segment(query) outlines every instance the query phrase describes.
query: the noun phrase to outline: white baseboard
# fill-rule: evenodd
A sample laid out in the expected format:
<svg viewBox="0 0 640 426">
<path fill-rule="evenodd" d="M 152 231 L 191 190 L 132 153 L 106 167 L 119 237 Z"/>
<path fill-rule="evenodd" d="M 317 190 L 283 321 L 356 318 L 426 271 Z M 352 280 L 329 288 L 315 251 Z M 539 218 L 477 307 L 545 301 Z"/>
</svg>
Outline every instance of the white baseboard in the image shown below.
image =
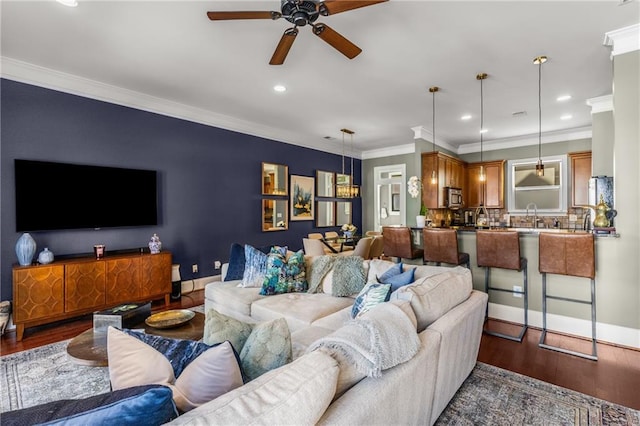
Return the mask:
<svg viewBox="0 0 640 426">
<path fill-rule="evenodd" d="M 218 276 L 207 276 L 209 277 L 204 277 L 191 280 L 183 280 L 181 283 L 181 289 L 182 295 L 196 290 L 201 290 L 209 283 L 216 280 L 219 280 Z"/>
<path fill-rule="evenodd" d="M 599 341 L 612 343 L 640 349 L 640 330 L 631 328 L 596 322 L 596 339 Z M 591 321 L 579 319 L 553 314 L 547 313 L 547 329 L 581 337 L 591 338 Z M 522 308 L 489 303 L 489 317 L 501 320 L 522 324 L 524 316 Z M 542 312 L 529 310 L 528 314 L 529 318 L 529 325 L 535 327 L 542 328 Z"/>
</svg>

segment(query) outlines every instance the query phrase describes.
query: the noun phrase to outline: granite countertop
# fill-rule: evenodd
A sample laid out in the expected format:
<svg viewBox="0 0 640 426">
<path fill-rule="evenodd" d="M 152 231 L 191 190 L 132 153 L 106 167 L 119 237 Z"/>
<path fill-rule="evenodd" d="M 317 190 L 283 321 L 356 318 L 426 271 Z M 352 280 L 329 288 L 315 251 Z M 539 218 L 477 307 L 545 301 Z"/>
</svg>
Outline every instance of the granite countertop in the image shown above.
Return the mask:
<svg viewBox="0 0 640 426">
<path fill-rule="evenodd" d="M 523 235 L 527 235 L 536 236 L 543 232 L 554 233 L 575 233 L 579 234 L 590 233 L 594 233 L 596 238 L 617 238 L 621 236 L 615 232 L 614 234 L 608 233 L 595 233 L 592 231 L 587 231 L 579 229 L 547 228 L 531 228 L 509 227 L 483 227 L 461 226 L 451 226 L 448 228 L 455 229 L 461 233 L 475 233 L 477 229 L 514 230 Z M 415 230 L 419 230 L 423 228 L 411 228 Z"/>
</svg>

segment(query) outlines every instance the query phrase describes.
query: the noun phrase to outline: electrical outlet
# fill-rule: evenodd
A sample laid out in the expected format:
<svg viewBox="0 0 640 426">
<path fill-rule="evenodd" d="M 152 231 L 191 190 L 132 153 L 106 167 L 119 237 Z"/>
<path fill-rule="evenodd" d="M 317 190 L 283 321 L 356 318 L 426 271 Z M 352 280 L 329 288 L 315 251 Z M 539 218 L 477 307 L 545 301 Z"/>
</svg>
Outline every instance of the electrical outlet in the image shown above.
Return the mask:
<svg viewBox="0 0 640 426">
<path fill-rule="evenodd" d="M 520 298 L 522 297 L 522 294 L 515 292 L 522 292 L 523 290 L 524 289 L 520 286 L 513 286 L 513 292 L 514 290 L 513 297 Z"/>
<path fill-rule="evenodd" d="M 215 261 L 214 262 L 214 268 L 216 269 L 220 269 L 221 267 L 221 262 L 217 260 Z"/>
<path fill-rule="evenodd" d="M 192 273 L 198 273 L 198 264 L 192 264 Z"/>
</svg>

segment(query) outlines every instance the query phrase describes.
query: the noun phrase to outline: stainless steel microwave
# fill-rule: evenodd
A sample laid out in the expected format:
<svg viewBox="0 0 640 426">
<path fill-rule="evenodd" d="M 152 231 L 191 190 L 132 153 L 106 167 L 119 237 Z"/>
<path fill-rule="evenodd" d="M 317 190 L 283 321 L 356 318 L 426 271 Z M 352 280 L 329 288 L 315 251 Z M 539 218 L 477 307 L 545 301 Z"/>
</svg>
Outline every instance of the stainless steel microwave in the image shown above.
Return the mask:
<svg viewBox="0 0 640 426">
<path fill-rule="evenodd" d="M 445 206 L 452 209 L 461 208 L 463 204 L 462 190 L 460 188 L 448 187 L 444 187 L 445 195 Z"/>
</svg>

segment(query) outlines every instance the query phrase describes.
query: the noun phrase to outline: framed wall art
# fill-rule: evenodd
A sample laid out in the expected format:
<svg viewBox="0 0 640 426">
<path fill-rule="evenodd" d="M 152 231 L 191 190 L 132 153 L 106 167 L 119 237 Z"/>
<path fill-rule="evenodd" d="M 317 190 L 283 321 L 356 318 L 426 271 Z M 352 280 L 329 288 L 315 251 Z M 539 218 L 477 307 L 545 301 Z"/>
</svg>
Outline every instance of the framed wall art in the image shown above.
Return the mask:
<svg viewBox="0 0 640 426">
<path fill-rule="evenodd" d="M 313 177 L 291 175 L 290 196 L 291 214 L 289 219 L 292 221 L 314 220 L 314 195 L 315 183 Z"/>
</svg>

